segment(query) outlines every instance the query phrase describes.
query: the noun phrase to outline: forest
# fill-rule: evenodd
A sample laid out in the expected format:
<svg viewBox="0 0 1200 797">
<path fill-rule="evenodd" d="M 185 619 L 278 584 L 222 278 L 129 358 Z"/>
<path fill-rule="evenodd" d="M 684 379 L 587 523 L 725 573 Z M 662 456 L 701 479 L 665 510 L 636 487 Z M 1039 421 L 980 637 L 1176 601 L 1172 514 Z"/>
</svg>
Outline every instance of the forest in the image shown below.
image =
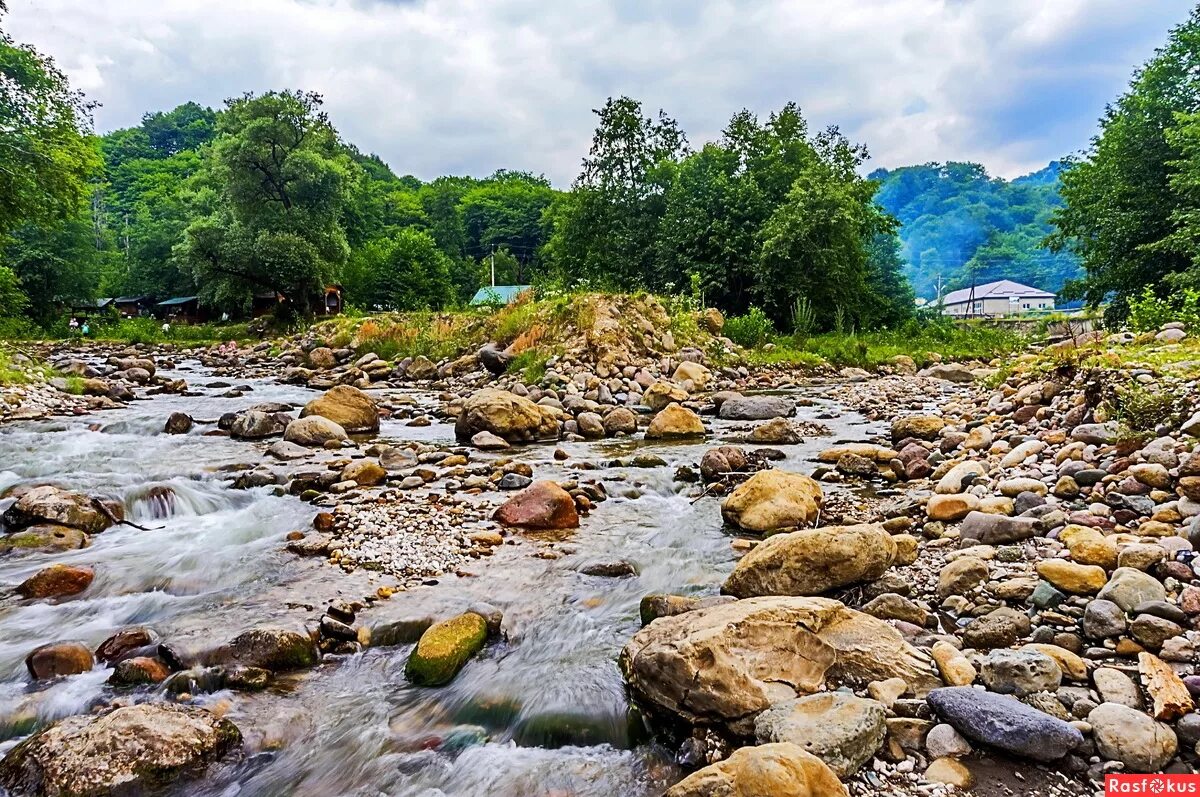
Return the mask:
<svg viewBox="0 0 1200 797">
<path fill-rule="evenodd" d="M 306 314 L 326 283 L 342 284 L 349 304 L 364 311 L 453 307 L 466 303 L 494 266 L 498 283 L 688 294 L 731 315 L 760 311 L 780 330 L 803 320 L 811 329 L 892 327 L 914 314 L 914 298 L 1004 277 L 1109 306 L 1116 318 L 1147 288 L 1165 294 L 1196 282 L 1200 219 L 1200 85 L 1196 80 L 1200 19 L 1194 11 L 1107 110 L 1090 148 L 1013 182 L 991 177 L 979 164 L 947 162 L 862 173 L 869 151 L 833 127 L 813 130 L 794 102 L 762 118 L 746 109 L 733 114 L 718 140 L 692 145 L 675 120 L 628 97 L 609 98 L 598 110 L 593 142 L 570 189 L 558 190 L 539 174 L 500 170 L 487 177 L 447 176 L 427 182 L 405 175 L 341 137 L 315 93 L 287 89 L 233 97 L 218 110 L 187 102 L 170 111 L 148 112 L 138 126 L 94 135 L 89 100 L 73 89 L 51 58 L 0 33 L 0 314 L 48 323 L 70 305 L 103 295 L 198 296 L 211 309 L 243 315 L 256 294 L 277 294 L 282 313 Z"/>
</svg>

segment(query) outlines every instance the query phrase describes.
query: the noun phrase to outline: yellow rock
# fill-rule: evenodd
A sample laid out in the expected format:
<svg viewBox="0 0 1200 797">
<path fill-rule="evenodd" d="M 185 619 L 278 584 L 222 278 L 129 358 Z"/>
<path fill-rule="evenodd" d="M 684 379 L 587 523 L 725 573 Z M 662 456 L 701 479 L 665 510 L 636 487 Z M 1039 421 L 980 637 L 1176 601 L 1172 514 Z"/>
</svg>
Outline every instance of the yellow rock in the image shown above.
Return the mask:
<svg viewBox="0 0 1200 797">
<path fill-rule="evenodd" d="M 807 475 L 776 469 L 770 469 L 758 472 L 735 489 L 722 504 L 721 510 L 724 520 L 745 530 L 765 533 L 811 525 L 817 519 L 823 499 L 820 484 Z"/>
<path fill-rule="evenodd" d="M 942 757 L 931 762 L 925 772 L 925 779 L 930 782 L 944 783 L 955 786 L 959 789 L 969 789 L 975 780 L 969 770 L 961 762 L 949 757 Z"/>
<path fill-rule="evenodd" d="M 705 432 L 702 420 L 695 412 L 676 403 L 671 403 L 656 414 L 650 423 L 645 433 L 646 439 L 656 439 L 678 437 L 703 436 Z"/>
<path fill-rule="evenodd" d="M 896 555 L 893 564 L 900 566 L 912 565 L 917 559 L 918 553 L 918 541 L 913 535 L 907 534 L 898 534 L 891 537 L 896 546 Z"/>
<path fill-rule="evenodd" d="M 847 791 L 830 768 L 818 758 L 793 743 L 774 743 L 738 749 L 726 759 L 695 772 L 665 792 L 664 797 L 773 797 L 846 797 Z"/>
<path fill-rule="evenodd" d="M 1038 563 L 1037 568 L 1038 575 L 1059 589 L 1074 594 L 1094 594 L 1104 587 L 1107 582 L 1107 574 L 1103 568 L 1093 565 L 1083 565 L 1060 559 L 1049 559 Z"/>
<path fill-rule="evenodd" d="M 1059 666 L 1063 673 L 1068 679 L 1076 681 L 1087 681 L 1087 670 L 1085 662 L 1080 656 L 1057 645 L 1038 643 L 1025 644 L 1021 649 L 1027 649 L 1041 653 L 1053 659 Z"/>
<path fill-rule="evenodd" d="M 944 681 L 951 686 L 967 686 L 973 683 L 976 677 L 977 673 L 974 667 L 964 654 L 952 645 L 944 641 L 937 641 L 930 652 Z"/>
<path fill-rule="evenodd" d="M 979 507 L 979 499 L 974 495 L 967 493 L 932 495 L 929 499 L 926 511 L 929 518 L 935 521 L 955 521 L 961 519 Z"/>
</svg>

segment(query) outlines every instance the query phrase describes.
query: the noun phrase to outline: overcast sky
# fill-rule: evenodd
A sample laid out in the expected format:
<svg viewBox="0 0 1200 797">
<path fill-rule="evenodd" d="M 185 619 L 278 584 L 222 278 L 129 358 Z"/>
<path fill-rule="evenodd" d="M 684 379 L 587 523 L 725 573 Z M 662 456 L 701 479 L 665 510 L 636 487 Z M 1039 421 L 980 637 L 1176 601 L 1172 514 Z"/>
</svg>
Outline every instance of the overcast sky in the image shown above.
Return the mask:
<svg viewBox="0 0 1200 797">
<path fill-rule="evenodd" d="M 447 173 L 485 175 L 500 167 L 542 172 L 563 188 L 575 177 L 595 124 L 591 111 L 611 95 L 628 94 L 679 119 L 693 144 L 716 138 L 731 114 L 744 106 L 763 115 L 794 99 L 814 125 L 835 124 L 870 148 L 873 167 L 947 160 L 978 160 L 999 176 L 1014 177 L 1085 146 L 1104 107 L 1192 5 L 1181 0 L 504 0 L 9 0 L 8 31 L 54 57 L 76 86 L 101 105 L 95 116 L 99 131 L 136 124 L 146 110 L 166 110 L 191 99 L 213 106 L 241 92 L 291 87 L 320 91 L 336 126 L 347 140 L 384 158 L 396 172 L 428 179 Z"/>
</svg>

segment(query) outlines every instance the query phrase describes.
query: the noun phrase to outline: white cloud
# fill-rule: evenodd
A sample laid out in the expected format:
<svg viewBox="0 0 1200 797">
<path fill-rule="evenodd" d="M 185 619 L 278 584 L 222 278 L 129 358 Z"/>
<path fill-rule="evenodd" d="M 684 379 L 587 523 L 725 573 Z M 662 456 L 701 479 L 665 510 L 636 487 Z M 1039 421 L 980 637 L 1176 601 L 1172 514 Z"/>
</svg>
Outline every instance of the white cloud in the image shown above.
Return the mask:
<svg viewBox="0 0 1200 797">
<path fill-rule="evenodd" d="M 486 174 L 499 167 L 543 171 L 561 186 L 573 179 L 594 125 L 590 111 L 611 95 L 628 94 L 677 117 L 694 143 L 715 137 L 730 115 L 743 106 L 764 114 L 796 99 L 816 127 L 835 123 L 871 148 L 876 166 L 952 159 L 983 161 L 993 172 L 1012 177 L 1084 146 L 1105 103 L 1191 6 L 1182 0 L 1129 3 L 1118 0 L 844 0 L 735 0 L 546 2 L 537 0 L 10 0 L 9 32 L 53 55 L 79 88 L 103 104 L 95 116 L 100 130 L 135 124 L 145 110 L 162 110 L 191 99 L 212 105 L 249 89 L 300 88 L 321 91 L 334 122 L 350 141 L 385 158 L 396 171 L 429 178 L 446 173 Z"/>
</svg>

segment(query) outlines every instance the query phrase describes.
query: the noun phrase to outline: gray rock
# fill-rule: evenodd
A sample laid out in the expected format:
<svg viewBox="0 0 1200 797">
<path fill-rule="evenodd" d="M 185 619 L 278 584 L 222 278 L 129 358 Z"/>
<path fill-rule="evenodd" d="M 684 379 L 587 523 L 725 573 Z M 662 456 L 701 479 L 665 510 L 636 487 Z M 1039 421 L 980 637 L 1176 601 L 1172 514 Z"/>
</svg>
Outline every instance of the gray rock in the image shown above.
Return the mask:
<svg viewBox="0 0 1200 797">
<path fill-rule="evenodd" d="M 976 511 L 972 511 L 966 517 L 960 527 L 963 548 L 979 543 L 993 545 L 1011 543 L 1031 538 L 1041 530 L 1042 524 L 1038 519 L 1026 517 L 1013 517 Z"/>
<path fill-rule="evenodd" d="M 14 793 L 37 795 L 105 795 L 155 793 L 184 773 L 199 773 L 208 765 L 241 746 L 242 737 L 235 724 L 200 708 L 163 704 L 141 704 L 119 708 L 106 714 L 73 716 L 56 722 L 10 751 L 0 764 L 0 785 Z"/>
<path fill-rule="evenodd" d="M 991 691 L 1003 694 L 1015 694 L 1021 697 L 1039 692 L 1051 692 L 1057 690 L 1061 683 L 1062 677 L 1061 669 L 1053 659 L 1046 655 L 1032 650 L 997 649 L 992 651 L 984 660 L 981 667 L 981 678 Z"/>
<path fill-rule="evenodd" d="M 1102 423 L 1082 424 L 1075 427 L 1072 431 L 1072 439 L 1091 444 L 1107 444 L 1116 440 L 1119 434 L 1119 425 L 1114 422 Z"/>
<path fill-rule="evenodd" d="M 828 692 L 806 696 L 776 704 L 760 714 L 755 721 L 755 734 L 759 743 L 788 742 L 796 744 L 822 760 L 841 778 L 850 776 L 872 757 L 882 744 L 886 734 L 886 712 L 882 705 L 876 701 L 838 692 Z"/>
<path fill-rule="evenodd" d="M 1125 614 L 1121 607 L 1109 600 L 1098 599 L 1089 602 L 1085 610 L 1082 626 L 1084 635 L 1090 639 L 1101 639 L 1118 636 L 1126 632 L 1127 624 Z"/>
<path fill-rule="evenodd" d="M 925 739 L 927 753 L 931 759 L 946 757 L 959 757 L 968 755 L 972 752 L 972 748 L 968 740 L 959 733 L 952 725 L 945 723 L 940 723 L 931 728 Z"/>
<path fill-rule="evenodd" d="M 791 416 L 796 409 L 792 400 L 781 396 L 736 396 L 726 399 L 720 406 L 719 417 L 728 420 L 768 420 L 774 418 Z"/>
<path fill-rule="evenodd" d="M 1082 734 L 1070 724 L 1028 706 L 1013 698 L 970 687 L 951 687 L 932 690 L 927 698 L 930 705 L 940 717 L 968 738 L 1013 754 L 1040 761 L 1055 761 L 1073 750 L 1083 742 Z"/>
<path fill-rule="evenodd" d="M 1178 741 L 1170 726 L 1155 721 L 1148 715 L 1123 705 L 1105 702 L 1089 713 L 1087 720 L 1092 726 L 1097 750 L 1103 757 L 1123 763 L 1126 771 L 1147 773 L 1159 771 L 1169 763 L 1177 751 Z"/>
<path fill-rule="evenodd" d="M 1166 597 L 1166 591 L 1162 583 L 1153 577 L 1137 569 L 1126 567 L 1119 567 L 1113 573 L 1108 582 L 1097 595 L 1098 599 L 1111 601 L 1128 613 L 1140 604 L 1148 601 L 1163 601 Z"/>
</svg>

